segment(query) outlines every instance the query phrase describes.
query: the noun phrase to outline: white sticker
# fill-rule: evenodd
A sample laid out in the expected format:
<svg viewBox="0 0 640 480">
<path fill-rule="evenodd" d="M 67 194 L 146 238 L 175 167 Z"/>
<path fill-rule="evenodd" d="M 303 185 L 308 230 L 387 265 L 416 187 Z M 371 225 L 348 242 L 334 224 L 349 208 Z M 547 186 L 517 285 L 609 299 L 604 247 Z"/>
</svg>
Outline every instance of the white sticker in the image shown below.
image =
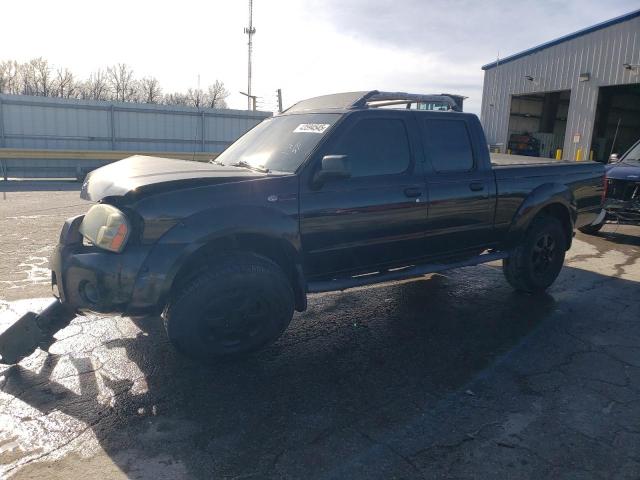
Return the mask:
<svg viewBox="0 0 640 480">
<path fill-rule="evenodd" d="M 295 128 L 294 133 L 322 133 L 331 125 L 329 124 L 307 123 L 305 124 L 300 124 Z"/>
</svg>

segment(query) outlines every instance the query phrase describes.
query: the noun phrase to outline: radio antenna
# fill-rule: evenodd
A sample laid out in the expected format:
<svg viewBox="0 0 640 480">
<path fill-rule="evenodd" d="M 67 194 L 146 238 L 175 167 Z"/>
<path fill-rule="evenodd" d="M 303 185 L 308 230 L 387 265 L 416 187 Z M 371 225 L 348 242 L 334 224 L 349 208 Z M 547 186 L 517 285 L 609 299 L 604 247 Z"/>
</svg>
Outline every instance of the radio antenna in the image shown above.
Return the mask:
<svg viewBox="0 0 640 480">
<path fill-rule="evenodd" d="M 253 27 L 252 18 L 253 0 L 249 0 L 249 26 L 244 28 L 244 33 L 248 35 L 248 69 L 247 102 L 247 110 L 252 110 L 252 91 L 251 87 L 252 81 L 252 38 L 256 31 L 255 27 Z"/>
</svg>

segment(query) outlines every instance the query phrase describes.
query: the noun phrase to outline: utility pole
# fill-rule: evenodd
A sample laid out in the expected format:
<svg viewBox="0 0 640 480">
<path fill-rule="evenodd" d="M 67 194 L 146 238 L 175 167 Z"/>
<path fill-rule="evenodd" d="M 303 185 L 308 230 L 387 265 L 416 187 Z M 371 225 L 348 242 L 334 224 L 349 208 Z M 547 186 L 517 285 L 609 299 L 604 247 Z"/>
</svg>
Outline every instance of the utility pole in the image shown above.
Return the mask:
<svg viewBox="0 0 640 480">
<path fill-rule="evenodd" d="M 252 91 L 251 87 L 252 79 L 252 38 L 256 31 L 255 27 L 253 27 L 252 18 L 252 14 L 253 0 L 249 0 L 249 26 L 244 28 L 244 33 L 248 35 L 248 84 L 247 88 L 248 106 L 248 110 L 252 110 Z M 253 103 L 253 110 L 255 110 L 255 100 Z"/>
<path fill-rule="evenodd" d="M 283 110 L 282 105 L 282 92 L 280 88 L 278 88 L 277 91 L 277 97 L 278 111 L 280 114 Z"/>
<path fill-rule="evenodd" d="M 250 95 L 247 93 L 240 91 L 240 94 L 248 97 L 248 100 L 249 110 L 256 110 L 257 96 L 253 95 Z"/>
</svg>

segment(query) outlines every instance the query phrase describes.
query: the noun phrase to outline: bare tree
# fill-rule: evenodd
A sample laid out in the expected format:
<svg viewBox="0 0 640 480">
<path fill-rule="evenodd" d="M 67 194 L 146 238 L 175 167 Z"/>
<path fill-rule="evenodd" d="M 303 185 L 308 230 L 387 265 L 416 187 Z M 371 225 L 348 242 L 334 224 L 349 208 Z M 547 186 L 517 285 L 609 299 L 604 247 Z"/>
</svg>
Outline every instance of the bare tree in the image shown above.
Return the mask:
<svg viewBox="0 0 640 480">
<path fill-rule="evenodd" d="M 68 68 L 60 68 L 54 71 L 46 59 L 39 57 L 21 64 L 14 60 L 0 61 L 0 93 L 47 96 L 56 96 L 64 98 L 77 98 L 102 101 L 109 100 L 124 102 L 159 103 L 170 105 L 192 106 L 198 108 L 227 108 L 226 99 L 230 94 L 222 81 L 217 80 L 204 91 L 199 88 L 194 89 L 190 88 L 186 93 L 176 92 L 164 95 L 159 80 L 153 77 L 144 77 L 140 81 L 136 80 L 133 70 L 124 63 L 120 63 L 107 68 L 106 72 L 101 70 L 92 73 L 87 80 L 79 81 Z"/>
<path fill-rule="evenodd" d="M 0 62 L 0 93 L 9 94 L 20 94 L 20 71 L 19 64 L 14 60 L 10 60 L 8 61 Z"/>
<path fill-rule="evenodd" d="M 187 92 L 188 101 L 188 105 L 198 108 L 204 107 L 206 103 L 206 96 L 204 91 L 200 88 L 194 89 L 189 88 Z"/>
<path fill-rule="evenodd" d="M 81 99 L 100 100 L 104 101 L 109 99 L 109 87 L 105 73 L 101 70 L 91 73 L 87 81 L 82 83 Z"/>
<path fill-rule="evenodd" d="M 51 96 L 55 87 L 54 82 L 54 76 L 48 61 L 39 56 L 20 66 L 20 71 L 23 94 L 42 96 Z"/>
<path fill-rule="evenodd" d="M 133 70 L 126 65 L 121 63 L 111 67 L 108 67 L 106 75 L 108 84 L 110 88 L 114 100 L 122 102 L 135 101 L 137 100 L 137 85 L 135 81 Z"/>
<path fill-rule="evenodd" d="M 18 71 L 19 93 L 23 95 L 38 95 L 38 84 L 35 71 L 33 67 L 30 63 L 24 63 L 18 65 Z"/>
<path fill-rule="evenodd" d="M 64 70 L 60 69 L 57 70 L 55 85 L 56 92 L 58 97 L 65 98 L 71 98 L 75 97 L 78 92 L 78 87 L 75 80 L 74 76 L 72 72 L 65 68 Z"/>
<path fill-rule="evenodd" d="M 163 100 L 162 91 L 159 82 L 156 78 L 152 77 L 144 77 L 140 82 L 140 101 L 143 103 L 147 103 L 154 104 L 159 103 Z"/>
<path fill-rule="evenodd" d="M 163 104 L 168 105 L 187 106 L 190 105 L 190 101 L 189 97 L 185 94 L 178 92 L 173 93 L 164 95 L 163 100 Z"/>
<path fill-rule="evenodd" d="M 206 101 L 208 108 L 220 108 L 222 109 L 227 108 L 226 99 L 230 94 L 230 93 L 225 87 L 223 82 L 216 79 L 215 83 L 209 86 L 208 89 Z"/>
</svg>

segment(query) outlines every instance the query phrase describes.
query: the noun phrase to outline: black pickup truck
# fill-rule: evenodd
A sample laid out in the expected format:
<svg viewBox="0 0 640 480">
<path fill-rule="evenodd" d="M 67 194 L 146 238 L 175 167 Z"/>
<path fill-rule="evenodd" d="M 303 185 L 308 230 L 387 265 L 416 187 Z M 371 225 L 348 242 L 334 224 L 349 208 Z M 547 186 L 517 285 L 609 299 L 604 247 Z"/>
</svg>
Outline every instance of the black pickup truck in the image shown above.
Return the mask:
<svg viewBox="0 0 640 480">
<path fill-rule="evenodd" d="M 604 169 L 602 164 L 530 160 L 499 160 L 492 164 L 482 128 L 476 115 L 461 113 L 451 97 L 436 98 L 450 107 L 447 111 L 428 111 L 420 108 L 435 99 L 431 96 L 372 91 L 331 95 L 305 100 L 256 126 L 208 164 L 137 155 L 91 172 L 82 186 L 81 197 L 96 202 L 86 214 L 67 220 L 51 262 L 53 291 L 63 304 L 76 311 L 87 310 L 128 314 L 162 313 L 170 341 L 185 354 L 202 359 L 247 352 L 272 342 L 286 329 L 295 311 L 305 311 L 308 293 L 331 291 L 418 276 L 447 269 L 501 260 L 507 281 L 516 289 L 534 293 L 547 289 L 558 275 L 575 229 L 591 223 L 600 211 Z"/>
</svg>

